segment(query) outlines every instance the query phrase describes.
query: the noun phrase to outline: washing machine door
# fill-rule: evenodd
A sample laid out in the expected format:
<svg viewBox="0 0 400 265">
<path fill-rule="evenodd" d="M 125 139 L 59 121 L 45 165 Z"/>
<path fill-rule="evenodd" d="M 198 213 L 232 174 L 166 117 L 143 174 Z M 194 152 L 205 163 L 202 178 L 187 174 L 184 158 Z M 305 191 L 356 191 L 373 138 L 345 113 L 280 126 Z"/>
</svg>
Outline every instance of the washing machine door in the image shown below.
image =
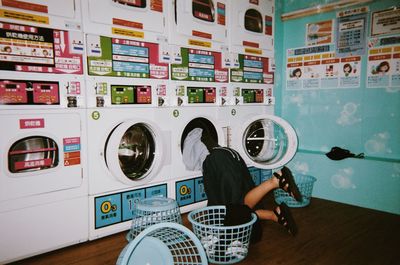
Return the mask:
<svg viewBox="0 0 400 265">
<path fill-rule="evenodd" d="M 161 155 L 163 152 L 162 137 L 160 129 L 156 125 L 149 122 L 131 120 L 118 124 L 110 134 L 105 146 L 105 158 L 106 164 L 110 171 L 117 179 L 123 183 L 131 185 L 146 183 L 153 179 L 159 171 L 162 165 L 162 159 Z"/>
<path fill-rule="evenodd" d="M 285 120 L 279 117 L 271 115 L 259 115 L 246 119 L 237 135 L 241 139 L 235 139 L 241 142 L 239 153 L 240 151 L 246 160 L 252 165 L 259 168 L 270 169 L 281 167 L 290 161 L 296 153 L 298 144 L 296 133 L 292 126 Z"/>
</svg>

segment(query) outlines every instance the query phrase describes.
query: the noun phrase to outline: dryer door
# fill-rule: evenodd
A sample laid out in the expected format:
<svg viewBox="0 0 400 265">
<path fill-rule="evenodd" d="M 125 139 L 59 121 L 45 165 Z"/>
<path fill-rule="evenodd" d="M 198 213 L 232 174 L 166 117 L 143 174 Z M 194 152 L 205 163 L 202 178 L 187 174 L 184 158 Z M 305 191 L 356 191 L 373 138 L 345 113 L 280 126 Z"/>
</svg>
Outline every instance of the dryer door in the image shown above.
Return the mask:
<svg viewBox="0 0 400 265">
<path fill-rule="evenodd" d="M 225 21 L 225 12 L 226 6 L 225 1 L 221 0 L 220 1 L 212 0 L 175 0 L 175 21 L 178 32 L 186 36 L 192 37 L 190 36 L 200 37 L 220 42 L 225 42 L 225 32 L 226 28 Z"/>
<path fill-rule="evenodd" d="M 237 136 L 241 139 L 234 139 L 241 142 L 241 150 L 236 150 L 242 153 L 244 159 L 251 162 L 249 163 L 259 168 L 270 169 L 281 167 L 290 161 L 296 153 L 298 144 L 296 132 L 289 123 L 283 119 L 279 117 L 271 115 L 259 115 L 257 116 L 253 116 L 245 121 L 242 126 L 240 132 L 237 132 Z"/>
<path fill-rule="evenodd" d="M 162 157 L 163 149 L 161 132 L 157 126 L 149 122 L 135 120 L 131 120 L 118 124 L 110 134 L 105 146 L 105 156 L 106 164 L 113 176 L 123 183 L 130 185 L 146 183 L 150 181 L 159 171 L 162 165 Z"/>
</svg>

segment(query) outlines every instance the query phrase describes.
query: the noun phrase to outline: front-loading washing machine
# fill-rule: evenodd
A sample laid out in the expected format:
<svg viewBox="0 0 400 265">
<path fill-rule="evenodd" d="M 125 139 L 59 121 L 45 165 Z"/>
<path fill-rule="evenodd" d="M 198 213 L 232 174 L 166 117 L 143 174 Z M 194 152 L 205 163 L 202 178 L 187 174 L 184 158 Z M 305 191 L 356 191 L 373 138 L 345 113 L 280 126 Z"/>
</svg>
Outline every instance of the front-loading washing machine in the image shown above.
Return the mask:
<svg viewBox="0 0 400 265">
<path fill-rule="evenodd" d="M 183 152 L 184 142 L 189 132 L 196 128 L 200 128 L 208 131 L 221 146 L 227 146 L 228 119 L 223 119 L 219 112 L 222 102 L 221 95 L 225 95 L 227 84 L 223 84 L 199 82 L 177 82 L 172 85 L 176 92 L 174 101 L 174 105 L 169 107 L 173 117 L 172 123 L 173 127 L 171 148 L 172 158 L 173 197 L 176 199 L 178 204 L 181 208 L 181 212 L 186 212 L 198 207 L 205 206 L 207 197 L 205 195 L 201 170 L 192 171 L 187 169 L 183 162 Z"/>
<path fill-rule="evenodd" d="M 59 2 L 44 0 L 25 0 L 23 1 L 1 1 L 0 6 L 1 19 L 0 26 L 1 41 L 0 48 L 0 121 L 3 125 L 0 142 L 2 153 L 0 157 L 0 212 L 2 241 L 0 245 L 0 263 L 9 262 L 88 240 L 88 189 L 86 147 L 85 94 L 83 72 L 83 34 L 81 30 L 81 19 L 80 0 L 70 0 Z"/>
<path fill-rule="evenodd" d="M 1 222 L 0 231 L 3 239 L 0 243 L 0 263 L 17 260 L 88 240 L 88 182 L 86 172 L 86 127 L 83 95 L 78 92 L 83 86 L 83 77 L 66 75 L 56 77 L 47 75 L 7 73 L 7 80 L 3 76 L 4 72 L 1 72 L 0 85 L 0 122 L 4 127 L 1 132 L 0 147 L 3 152 L 0 158 L 1 169 L 0 174 L 0 216 Z M 67 95 L 67 91 L 75 86 L 76 95 Z M 71 218 L 71 216 L 79 216 L 79 218 Z"/>
<path fill-rule="evenodd" d="M 296 153 L 298 144 L 296 132 L 288 122 L 281 118 L 274 115 L 274 98 L 272 95 L 272 87 L 267 85 L 249 84 L 242 83 L 232 85 L 233 97 L 235 105 L 227 107 L 224 115 L 229 117 L 230 138 L 229 143 L 230 147 L 238 151 L 250 168 L 253 167 L 264 169 L 275 169 L 283 166 L 291 160 Z"/>
<path fill-rule="evenodd" d="M 204 49 L 214 50 L 222 53 L 224 58 L 228 58 L 228 44 L 227 31 L 228 25 L 227 18 L 230 1 L 222 0 L 174 0 L 168 2 L 168 28 L 168 41 L 170 44 L 171 61 L 175 63 L 181 62 L 183 58 L 181 52 L 181 47 Z"/>
<path fill-rule="evenodd" d="M 169 112 L 159 107 L 156 90 L 165 87 L 166 83 L 158 80 L 154 80 L 101 77 L 87 77 L 87 86 L 92 93 L 88 102 L 87 116 L 88 122 L 89 188 L 90 225 L 89 238 L 93 239 L 128 229 L 131 223 L 133 206 L 138 199 L 155 196 L 169 197 L 168 182 L 170 175 L 171 156 L 170 152 L 171 132 Z"/>
<path fill-rule="evenodd" d="M 167 36 L 167 13 L 166 0 L 109 0 L 105 1 L 89 0 L 82 0 L 82 9 L 85 15 L 83 18 L 84 28 L 84 32 L 102 35 L 108 35 L 113 34 L 129 36 L 138 40 L 156 42 L 161 41 L 165 41 Z"/>
<path fill-rule="evenodd" d="M 274 0 L 238 0 L 230 5 L 228 20 L 229 22 L 228 32 L 229 40 L 229 51 L 238 54 L 250 54 L 269 57 L 273 56 L 274 16 Z"/>
</svg>

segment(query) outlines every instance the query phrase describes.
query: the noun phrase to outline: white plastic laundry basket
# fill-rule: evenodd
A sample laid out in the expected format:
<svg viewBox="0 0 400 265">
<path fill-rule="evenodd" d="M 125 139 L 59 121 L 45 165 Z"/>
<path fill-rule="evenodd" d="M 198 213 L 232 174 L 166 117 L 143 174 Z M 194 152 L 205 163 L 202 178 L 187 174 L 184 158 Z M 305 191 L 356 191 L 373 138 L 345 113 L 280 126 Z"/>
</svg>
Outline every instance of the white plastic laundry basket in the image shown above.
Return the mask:
<svg viewBox="0 0 400 265">
<path fill-rule="evenodd" d="M 138 234 L 149 226 L 163 222 L 170 222 L 175 223 L 182 224 L 180 209 L 176 201 L 170 198 L 162 197 L 153 197 L 149 198 L 143 199 L 137 202 L 134 208 L 131 228 L 126 237 L 128 241 L 133 240 Z"/>
<path fill-rule="evenodd" d="M 116 265 L 145 265 L 149 264 L 154 265 L 207 265 L 207 257 L 203 248 L 198 238 L 187 228 L 180 224 L 167 222 L 153 225 L 144 230 L 122 250 L 117 261 Z"/>
</svg>

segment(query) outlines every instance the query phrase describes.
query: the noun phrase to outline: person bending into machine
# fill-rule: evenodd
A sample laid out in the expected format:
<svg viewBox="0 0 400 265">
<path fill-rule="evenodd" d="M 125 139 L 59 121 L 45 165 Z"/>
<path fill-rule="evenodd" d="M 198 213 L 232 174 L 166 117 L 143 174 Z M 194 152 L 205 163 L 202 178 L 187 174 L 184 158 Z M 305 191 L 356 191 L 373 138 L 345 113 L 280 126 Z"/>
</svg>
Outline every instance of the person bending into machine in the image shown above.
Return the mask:
<svg viewBox="0 0 400 265">
<path fill-rule="evenodd" d="M 295 182 L 290 169 L 284 166 L 281 170 L 274 172 L 272 178 L 269 179 L 256 186 L 253 180 L 246 164 L 238 152 L 231 148 L 219 146 L 213 138 L 207 129 L 195 128 L 188 133 L 183 145 L 183 162 L 188 170 L 202 170 L 204 182 L 204 187 L 208 202 L 208 206 L 219 205 L 226 205 L 226 213 L 224 225 L 237 225 L 245 223 L 251 220 L 251 213 L 253 212 L 257 215 L 258 219 L 253 228 L 251 242 L 256 242 L 260 240 L 262 235 L 262 230 L 259 220 L 270 220 L 278 223 L 284 226 L 290 234 L 296 235 L 297 231 L 297 226 L 293 218 L 289 208 L 285 203 L 281 203 L 272 210 L 267 210 L 262 208 L 261 201 L 266 194 L 277 188 L 281 188 L 287 192 L 298 201 L 302 201 L 302 196 Z"/>
</svg>

